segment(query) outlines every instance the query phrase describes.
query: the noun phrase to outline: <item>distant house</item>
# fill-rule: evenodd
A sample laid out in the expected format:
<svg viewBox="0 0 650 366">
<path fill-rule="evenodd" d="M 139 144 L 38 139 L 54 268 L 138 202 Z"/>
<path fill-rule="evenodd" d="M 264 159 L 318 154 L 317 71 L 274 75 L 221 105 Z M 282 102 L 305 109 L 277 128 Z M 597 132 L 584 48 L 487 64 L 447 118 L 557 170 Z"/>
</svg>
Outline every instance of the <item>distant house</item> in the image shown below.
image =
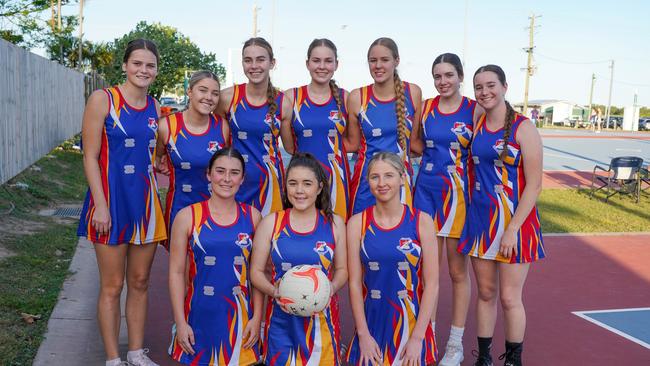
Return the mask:
<svg viewBox="0 0 650 366">
<path fill-rule="evenodd" d="M 530 113 L 533 108 L 537 108 L 539 112 L 539 118 L 543 120 L 544 124 L 560 124 L 569 125 L 579 120 L 585 122 L 588 118 L 588 107 L 580 105 L 565 100 L 542 99 L 538 100 L 530 100 L 528 103 L 528 117 L 530 117 Z M 518 103 L 512 107 L 520 113 L 523 109 L 523 103 Z"/>
</svg>

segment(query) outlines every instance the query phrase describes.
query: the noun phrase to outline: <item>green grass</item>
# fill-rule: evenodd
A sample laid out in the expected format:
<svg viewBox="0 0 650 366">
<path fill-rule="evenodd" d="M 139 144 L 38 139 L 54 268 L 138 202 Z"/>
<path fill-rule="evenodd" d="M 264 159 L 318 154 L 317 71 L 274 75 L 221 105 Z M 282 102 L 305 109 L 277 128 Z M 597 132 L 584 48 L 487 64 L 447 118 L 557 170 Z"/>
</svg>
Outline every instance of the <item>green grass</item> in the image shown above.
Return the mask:
<svg viewBox="0 0 650 366">
<path fill-rule="evenodd" d="M 63 203 L 81 203 L 87 186 L 83 173 L 81 153 L 73 150 L 53 150 L 50 155 L 54 158 L 44 157 L 35 164 L 41 171 L 29 168 L 0 187 L 0 227 L 4 233 L 0 237 L 0 245 L 15 255 L 0 260 L 0 348 L 0 365 L 31 365 L 41 342 L 52 310 L 63 282 L 69 273 L 68 268 L 76 247 L 76 220 L 58 220 L 37 215 L 37 210 Z M 40 315 L 41 319 L 30 325 L 22 319 L 21 313 Z M 30 188 L 22 189 L 13 185 L 19 182 L 28 184 Z"/>
<path fill-rule="evenodd" d="M 650 231 L 650 196 L 643 193 L 638 204 L 629 197 L 619 195 L 610 198 L 608 204 L 603 201 L 604 195 L 598 193 L 593 199 L 589 197 L 589 190 L 583 189 L 545 189 L 541 194 L 537 205 L 540 215 L 543 233 L 556 233 L 579 232 L 583 233 L 600 232 L 627 232 Z"/>
</svg>

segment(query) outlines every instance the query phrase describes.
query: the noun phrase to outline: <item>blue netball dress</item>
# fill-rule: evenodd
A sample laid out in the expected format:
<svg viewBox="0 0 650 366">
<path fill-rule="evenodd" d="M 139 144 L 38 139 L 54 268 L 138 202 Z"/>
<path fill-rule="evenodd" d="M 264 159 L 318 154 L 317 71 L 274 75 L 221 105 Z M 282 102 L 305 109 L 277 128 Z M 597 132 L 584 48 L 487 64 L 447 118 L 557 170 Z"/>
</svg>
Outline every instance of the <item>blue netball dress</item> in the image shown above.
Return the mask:
<svg viewBox="0 0 650 366">
<path fill-rule="evenodd" d="M 522 154 L 516 140 L 517 131 L 522 123 L 529 123 L 527 118 L 519 114 L 515 114 L 515 120 L 512 125 L 512 131 L 507 145 L 508 153 L 503 162 L 499 157 L 502 150 L 504 133 L 503 129 L 491 132 L 486 125 L 486 115 L 483 113 L 474 130 L 474 136 L 471 146 L 471 154 L 474 166 L 474 181 L 470 185 L 470 201 L 467 218 L 467 223 L 464 227 L 459 244 L 458 251 L 475 257 L 509 263 L 529 263 L 545 257 L 538 213 L 536 206 L 531 210 L 517 234 L 517 256 L 513 255 L 509 258 L 503 257 L 499 252 L 500 242 L 504 231 L 507 227 L 517 207 L 526 184 Z"/>
<path fill-rule="evenodd" d="M 425 101 L 422 116 L 422 129 L 425 148 L 414 191 L 414 206 L 432 216 L 438 235 L 443 237 L 460 238 L 466 216 L 467 184 L 469 146 L 473 132 L 473 118 L 476 102 L 464 96 L 459 107 L 455 112 L 447 114 L 441 112 L 438 107 L 440 96 Z"/>
<path fill-rule="evenodd" d="M 364 310 L 370 334 L 376 341 L 383 355 L 383 365 L 399 365 L 399 358 L 416 324 L 419 311 L 421 294 L 423 290 L 423 284 L 420 278 L 421 262 L 421 248 L 418 227 L 419 211 L 404 205 L 403 215 L 399 224 L 392 228 L 386 229 L 378 226 L 373 217 L 374 205 L 363 211 L 362 216 L 360 258 L 363 269 Z M 421 365 L 429 365 L 436 361 L 436 348 L 434 332 L 429 321 L 422 346 Z M 347 360 L 352 365 L 360 365 L 360 349 L 358 335 L 355 334 L 347 353 Z"/>
<path fill-rule="evenodd" d="M 273 118 L 268 114 L 269 108 L 268 103 L 258 106 L 249 103 L 246 96 L 246 84 L 234 85 L 233 98 L 227 116 L 230 126 L 232 147 L 238 150 L 244 157 L 246 164 L 246 177 L 236 197 L 237 201 L 249 204 L 257 208 L 263 216 L 282 209 L 282 200 L 281 196 L 284 171 L 282 157 L 279 148 L 279 133 L 280 129 L 283 94 L 278 92 L 276 100 L 278 107 Z"/>
<path fill-rule="evenodd" d="M 222 130 L 222 117 L 210 115 L 210 119 L 206 132 L 199 134 L 194 134 L 187 129 L 181 111 L 166 117 L 169 128 L 169 138 L 166 144 L 168 156 L 171 162 L 169 181 L 169 188 L 166 200 L 165 218 L 167 223 L 168 231 L 170 232 L 175 215 L 183 208 L 197 202 L 207 200 L 210 196 L 210 185 L 206 176 L 209 160 L 215 152 L 224 147 L 225 141 Z"/>
<path fill-rule="evenodd" d="M 127 104 L 118 87 L 103 89 L 109 100 L 109 112 L 105 119 L 99 156 L 99 165 L 103 191 L 111 218 L 110 233 L 103 235 L 98 234 L 92 224 L 92 218 L 96 207 L 89 188 L 84 202 L 77 234 L 95 243 L 114 245 L 126 243 L 135 244 L 146 244 L 158 242 L 167 238 L 163 214 L 153 167 L 156 155 L 156 145 L 158 129 L 158 117 L 154 99 L 147 95 L 147 105 L 141 109 L 137 109 Z"/>
<path fill-rule="evenodd" d="M 340 364 L 339 355 L 339 344 L 333 324 L 335 316 L 329 306 L 322 311 L 310 317 L 295 316 L 284 312 L 276 302 L 269 302 L 266 317 L 265 343 L 264 348 L 266 366 L 305 365 L 331 366 Z M 331 280 L 333 273 L 334 250 L 336 245 L 331 222 L 319 211 L 314 229 L 307 233 L 300 233 L 293 230 L 290 221 L 290 209 L 277 213 L 273 232 L 271 254 L 273 283 L 277 282 L 292 267 L 300 264 L 319 265 L 323 271 Z"/>
<path fill-rule="evenodd" d="M 211 365 L 252 365 L 260 359 L 257 346 L 247 349 L 241 348 L 245 342 L 242 335 L 249 320 L 252 316 L 251 289 L 248 276 L 250 255 L 254 228 L 250 205 L 238 204 L 237 218 L 232 224 L 225 226 L 217 224 L 212 217 L 207 200 L 191 205 L 192 217 L 192 233 L 188 239 L 189 283 L 185 299 L 185 319 L 192 328 L 195 337 L 194 356 L 184 352 L 177 341 L 175 327 L 172 332 L 172 340 L 168 352 L 173 359 L 181 363 L 196 366 Z"/>
<path fill-rule="evenodd" d="M 358 120 L 361 128 L 361 141 L 350 187 L 350 205 L 352 214 L 358 213 L 375 204 L 375 200 L 370 191 L 367 179 L 367 166 L 369 161 L 375 153 L 389 151 L 401 156 L 407 168 L 407 182 L 402 189 L 401 198 L 402 202 L 411 206 L 412 199 L 411 178 L 413 174 L 409 158 L 410 148 L 410 137 L 415 109 L 411 94 L 409 83 L 404 82 L 404 90 L 406 103 L 406 149 L 404 150 L 399 146 L 397 120 L 395 104 L 396 100 L 383 101 L 376 98 L 373 94 L 373 89 L 372 85 L 360 88 L 361 104 Z"/>
<path fill-rule="evenodd" d="M 345 130 L 347 113 L 344 102 L 344 90 L 340 89 L 341 110 L 339 111 L 335 98 L 331 97 L 325 104 L 317 104 L 309 98 L 307 85 L 294 89 L 294 98 L 292 127 L 295 135 L 296 151 L 312 153 L 320 162 L 329 176 L 332 206 L 334 212 L 345 220 L 347 213 L 349 170 L 347 155 L 343 143 L 343 134 Z"/>
</svg>

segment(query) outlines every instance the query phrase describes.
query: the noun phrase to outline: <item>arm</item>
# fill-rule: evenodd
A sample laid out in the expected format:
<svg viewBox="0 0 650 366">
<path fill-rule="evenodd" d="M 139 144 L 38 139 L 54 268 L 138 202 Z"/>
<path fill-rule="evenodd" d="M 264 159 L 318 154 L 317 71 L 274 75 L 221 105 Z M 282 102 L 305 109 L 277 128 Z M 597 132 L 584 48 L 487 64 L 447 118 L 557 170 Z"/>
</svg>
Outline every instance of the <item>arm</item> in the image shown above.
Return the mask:
<svg viewBox="0 0 650 366">
<path fill-rule="evenodd" d="M 401 357 L 405 364 L 419 364 L 422 350 L 422 345 L 426 331 L 433 313 L 433 306 L 437 300 L 439 283 L 438 282 L 439 265 L 438 256 L 438 247 L 435 228 L 431 216 L 425 213 L 420 213 L 418 218 L 419 222 L 419 232 L 421 251 L 422 280 L 424 285 L 418 314 L 415 326 L 408 340 Z"/>
<path fill-rule="evenodd" d="M 473 115 L 473 123 L 474 125 L 478 122 L 480 118 L 485 112 L 485 111 L 477 102 L 476 104 Z"/>
<path fill-rule="evenodd" d="M 501 240 L 500 252 L 504 257 L 509 258 L 513 255 L 517 255 L 517 235 L 522 225 L 534 207 L 542 187 L 542 172 L 543 162 L 542 141 L 537 129 L 530 120 L 525 120 L 520 126 L 516 134 L 516 140 L 520 147 L 520 152 L 522 155 L 526 185 L 523 191 L 517 207 L 511 220 L 505 230 Z"/>
<path fill-rule="evenodd" d="M 156 170 L 162 174 L 166 175 L 170 175 L 169 162 L 166 147 L 170 134 L 170 130 L 168 117 L 164 117 L 159 119 L 158 124 L 158 131 L 156 153 L 156 160 L 155 164 Z"/>
<path fill-rule="evenodd" d="M 256 230 L 253 245 L 250 276 L 253 286 L 264 294 L 274 298 L 276 297 L 276 287 L 267 278 L 265 272 L 267 261 L 269 257 L 271 246 L 272 233 L 275 222 L 276 214 L 271 214 L 262 219 Z"/>
<path fill-rule="evenodd" d="M 222 89 L 220 94 L 219 99 L 217 106 L 213 112 L 216 115 L 223 117 L 222 132 L 226 141 L 225 142 L 228 147 L 230 143 L 230 128 L 227 117 L 234 93 L 234 87 L 227 87 L 229 88 Z"/>
<path fill-rule="evenodd" d="M 419 111 L 416 111 L 416 115 L 418 118 L 417 124 L 414 119 L 412 130 L 410 145 L 410 149 L 412 154 L 416 156 L 420 156 L 424 153 L 425 146 L 422 135 L 422 128 L 423 130 L 422 121 L 424 118 L 423 114 L 422 103 L 420 103 Z M 421 91 L 418 86 L 418 88 L 421 97 Z M 415 94 L 413 97 L 415 101 Z"/>
<path fill-rule="evenodd" d="M 347 228 L 348 267 L 349 275 L 349 282 L 348 282 L 350 302 L 351 306 L 360 348 L 360 365 L 371 364 L 380 364 L 383 356 L 379 347 L 369 331 L 365 315 L 363 296 L 363 273 L 360 255 L 361 237 L 360 238 L 362 214 L 357 214 L 350 218 Z"/>
<path fill-rule="evenodd" d="M 254 346 L 259 339 L 260 327 L 262 319 L 264 296 L 256 287 L 252 287 L 252 301 L 253 313 L 244 330 L 242 337 L 245 342 L 243 345 L 244 348 L 248 349 Z M 261 219 L 261 213 L 255 208 L 250 205 L 254 230 L 256 229 Z"/>
<path fill-rule="evenodd" d="M 346 233 L 346 227 L 342 218 L 338 215 L 334 215 L 334 227 L 333 227 L 335 239 L 334 262 L 334 275 L 332 281 L 332 295 L 334 295 L 340 288 L 344 286 L 348 279 L 347 260 Z"/>
<path fill-rule="evenodd" d="M 185 207 L 177 214 L 172 226 L 170 245 L 169 268 L 169 289 L 174 319 L 177 331 L 177 340 L 183 350 L 189 354 L 193 354 L 194 337 L 193 330 L 187 322 L 185 317 L 184 306 L 184 298 L 187 285 L 185 281 L 186 259 L 188 240 L 191 233 L 192 220 L 190 207 Z"/>
<path fill-rule="evenodd" d="M 102 179 L 99 164 L 99 157 L 101 146 L 102 135 L 104 128 L 104 121 L 109 112 L 108 105 L 109 102 L 108 97 L 103 90 L 96 90 L 90 95 L 83 115 L 82 128 L 83 152 L 83 166 L 95 207 L 91 223 L 93 227 L 99 235 L 109 234 L 111 224 L 111 219 L 102 185 Z"/>
<path fill-rule="evenodd" d="M 281 137 L 284 148 L 289 154 L 293 155 L 296 149 L 293 132 L 292 122 L 293 116 L 293 92 L 290 88 L 290 90 L 285 91 L 283 99 L 281 115 L 282 119 L 281 121 L 280 132 Z"/>
<path fill-rule="evenodd" d="M 348 113 L 348 121 L 343 138 L 344 146 L 347 152 L 352 153 L 358 151 L 361 139 L 361 132 L 360 123 L 358 120 L 358 115 L 360 111 L 360 90 L 355 88 L 349 95 L 347 99 Z"/>
</svg>

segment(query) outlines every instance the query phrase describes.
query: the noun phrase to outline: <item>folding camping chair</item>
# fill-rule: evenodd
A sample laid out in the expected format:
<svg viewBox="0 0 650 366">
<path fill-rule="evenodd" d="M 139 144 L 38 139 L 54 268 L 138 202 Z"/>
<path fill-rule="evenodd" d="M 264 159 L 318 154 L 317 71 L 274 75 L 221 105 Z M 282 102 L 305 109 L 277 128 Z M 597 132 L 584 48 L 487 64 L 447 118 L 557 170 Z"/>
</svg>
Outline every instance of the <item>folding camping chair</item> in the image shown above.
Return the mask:
<svg viewBox="0 0 650 366">
<path fill-rule="evenodd" d="M 593 197 L 594 193 L 600 190 L 606 190 L 606 194 L 605 203 L 611 197 L 617 194 L 628 194 L 635 198 L 638 204 L 641 187 L 641 174 L 643 167 L 643 159 L 639 157 L 625 156 L 623 157 L 617 157 L 612 159 L 608 169 L 602 167 L 597 165 L 594 167 L 591 185 L 591 197 Z M 606 173 L 606 175 L 601 174 L 597 174 L 597 170 Z M 596 182 L 599 185 L 596 187 Z"/>
</svg>

